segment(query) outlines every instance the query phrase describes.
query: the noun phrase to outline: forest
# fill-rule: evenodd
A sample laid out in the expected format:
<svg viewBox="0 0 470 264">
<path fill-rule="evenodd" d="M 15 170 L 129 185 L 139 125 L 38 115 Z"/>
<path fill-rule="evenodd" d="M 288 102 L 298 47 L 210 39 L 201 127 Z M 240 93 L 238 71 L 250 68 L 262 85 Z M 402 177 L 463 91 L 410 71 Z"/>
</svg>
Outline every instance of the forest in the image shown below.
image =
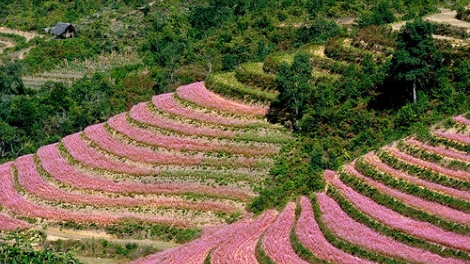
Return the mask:
<svg viewBox="0 0 470 264">
<path fill-rule="evenodd" d="M 0 26 L 25 31 L 41 32 L 29 41 L 17 35 L 0 33 L 0 40 L 10 39 L 16 46 L 5 48 L 0 57 L 0 161 L 6 162 L 36 151 L 42 146 L 57 142 L 63 137 L 83 130 L 88 126 L 103 122 L 141 102 L 151 100 L 152 96 L 175 91 L 179 86 L 201 81 L 232 98 L 245 96 L 234 93 L 230 85 L 221 85 L 219 78 L 229 83 L 232 77 L 265 91 L 275 91 L 278 95 L 272 100 L 261 93 L 250 95 L 249 101 L 269 103 L 268 122 L 281 124 L 293 132 L 295 139 L 281 149 L 257 197 L 250 202 L 249 209 L 258 214 L 270 208 L 281 208 L 297 196 L 324 189 L 326 180 L 321 176 L 326 168 L 334 170 L 358 157 L 398 139 L 415 134 L 425 137 L 431 125 L 457 114 L 469 112 L 470 52 L 467 45 L 456 47 L 444 40 L 432 38 L 436 34 L 463 40 L 468 39 L 468 33 L 456 27 L 430 22 L 422 18 L 444 7 L 457 11 L 457 19 L 468 20 L 467 0 L 450 1 L 428 0 L 411 1 L 371 0 L 338 1 L 332 0 L 235 0 L 159 1 L 137 0 L 65 1 L 20 0 L 13 3 L 0 2 Z M 58 41 L 43 32 L 44 28 L 53 26 L 58 22 L 70 22 L 77 26 L 78 37 Z M 80 72 L 80 76 L 69 83 L 53 77 L 34 88 L 23 81 L 25 77 L 63 71 Z M 96 62 L 116 54 L 123 60 L 110 67 L 99 67 Z M 398 30 L 392 30 L 390 23 L 408 21 Z M 28 49 L 24 59 L 13 58 L 14 53 Z M 264 63 L 261 73 L 251 69 L 257 63 Z M 317 56 L 318 47 L 324 47 L 324 56 Z M 59 258 L 68 259 L 68 254 Z"/>
</svg>

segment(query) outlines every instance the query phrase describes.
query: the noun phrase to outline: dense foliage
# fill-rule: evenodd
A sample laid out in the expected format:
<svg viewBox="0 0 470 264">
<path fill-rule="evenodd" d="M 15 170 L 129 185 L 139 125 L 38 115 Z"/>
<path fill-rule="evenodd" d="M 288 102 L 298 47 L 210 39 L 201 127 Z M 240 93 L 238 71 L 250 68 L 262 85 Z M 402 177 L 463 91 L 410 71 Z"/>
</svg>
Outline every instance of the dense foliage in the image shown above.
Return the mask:
<svg viewBox="0 0 470 264">
<path fill-rule="evenodd" d="M 42 251 L 36 249 L 45 243 L 44 242 L 45 234 L 38 231 L 30 231 L 25 233 L 17 232 L 4 233 L 0 234 L 0 263 L 29 263 L 33 264 L 50 263 L 62 264 L 75 263 L 81 263 L 73 257 L 71 252 L 56 252 L 50 249 L 46 249 Z M 36 250 L 33 246 L 35 244 Z"/>
<path fill-rule="evenodd" d="M 467 80 L 461 73 L 467 71 L 467 64 L 458 58 L 454 64 L 452 58 L 455 54 L 449 54 L 447 45 L 438 50 L 430 35 L 432 31 L 432 24 L 419 20 L 408 23 L 400 33 L 393 35 L 384 30 L 362 30 L 358 32 L 365 42 L 371 39 L 378 43 L 390 43 L 388 47 L 394 49 L 392 56 L 384 61 L 374 60 L 373 47 L 367 48 L 365 52 L 355 54 L 357 63 L 349 63 L 337 78 L 323 78 L 314 74 L 310 76 L 309 81 L 313 88 L 303 96 L 307 99 L 302 116 L 299 120 L 298 141 L 282 154 L 271 171 L 272 177 L 261 194 L 252 204 L 252 209 L 256 211 L 282 204 L 298 195 L 320 190 L 325 186 L 321 175 L 324 169 L 335 168 L 367 152 L 412 133 L 422 132 L 425 128 L 449 115 L 468 111 L 469 106 L 465 87 Z M 411 83 L 395 77 L 400 69 L 403 77 L 410 74 L 420 80 L 416 103 L 412 103 Z M 284 102 L 279 113 L 289 114 L 289 101 Z M 286 71 L 278 71 L 278 80 L 283 80 Z M 280 99 L 289 94 L 281 90 Z M 407 68 L 402 66 L 410 61 L 411 66 Z M 313 58 L 312 63 L 317 66 L 318 60 Z M 373 36 L 367 37 L 371 32 L 375 32 Z M 447 54 L 445 60 L 442 53 Z M 335 38 L 329 40 L 338 42 Z"/>
<path fill-rule="evenodd" d="M 38 91 L 25 88 L 18 76 L 19 71 L 13 71 L 21 65 L 10 63 L 4 66 L 6 75 L 0 77 L 0 83 L 6 83 L 2 87 L 3 94 L 0 100 L 1 109 L 0 116 L 1 135 L 0 133 L 0 159 L 5 160 L 13 159 L 23 154 L 33 152 L 40 146 L 57 141 L 62 137 L 83 129 L 89 125 L 105 121 L 112 115 L 126 110 L 138 102 L 148 100 L 155 92 L 152 88 L 153 81 L 148 74 L 138 74 L 119 77 L 116 73 L 119 69 L 114 69 L 110 75 L 104 74 L 97 74 L 90 78 L 83 78 L 68 89 L 63 83 L 47 83 Z M 12 70 L 14 74 L 9 74 Z"/>
</svg>

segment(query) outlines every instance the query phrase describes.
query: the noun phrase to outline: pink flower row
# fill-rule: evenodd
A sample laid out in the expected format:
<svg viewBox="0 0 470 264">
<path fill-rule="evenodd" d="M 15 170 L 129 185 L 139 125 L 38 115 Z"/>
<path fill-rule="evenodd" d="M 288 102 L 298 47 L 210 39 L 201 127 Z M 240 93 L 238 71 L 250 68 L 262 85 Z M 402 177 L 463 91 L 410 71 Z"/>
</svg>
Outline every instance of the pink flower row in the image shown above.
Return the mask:
<svg viewBox="0 0 470 264">
<path fill-rule="evenodd" d="M 173 184 L 169 183 L 153 184 L 147 184 L 135 182 L 121 182 L 117 183 L 111 180 L 86 174 L 78 171 L 65 160 L 60 154 L 56 144 L 43 147 L 38 150 L 38 156 L 44 170 L 57 180 L 73 186 L 77 188 L 81 188 L 108 192 L 121 193 L 138 193 L 161 194 L 203 193 L 219 197 L 225 197 L 245 200 L 250 198 L 254 195 L 248 191 L 227 187 L 213 187 L 205 185 L 195 184 Z"/>
<path fill-rule="evenodd" d="M 0 214 L 0 230 L 7 231 L 12 231 L 18 229 L 25 229 L 30 227 L 31 225 L 28 223 L 27 222 L 15 219 L 8 215 L 1 213 Z"/>
<path fill-rule="evenodd" d="M 395 147 L 387 147 L 383 149 L 390 151 L 389 152 L 393 155 L 398 158 L 412 164 L 417 165 L 424 168 L 429 169 L 442 174 L 448 176 L 468 181 L 470 181 L 470 173 L 465 171 L 457 171 L 440 166 L 434 163 L 419 159 L 405 153 L 401 152 Z"/>
<path fill-rule="evenodd" d="M 437 147 L 425 144 L 417 140 L 413 139 L 409 139 L 405 141 L 410 144 L 430 152 L 432 152 L 442 156 L 451 158 L 459 160 L 466 162 L 470 162 L 470 155 L 464 153 L 458 152 L 448 149 L 441 147 Z"/>
<path fill-rule="evenodd" d="M 364 248 L 375 252 L 393 257 L 401 258 L 411 262 L 420 263 L 466 263 L 466 261 L 442 257 L 424 250 L 412 247 L 396 241 L 391 238 L 378 233 L 366 226 L 355 221 L 346 214 L 335 201 L 324 193 L 318 193 L 316 194 L 323 220 L 328 228 L 334 232 L 339 237 L 352 243 L 360 246 Z"/>
<path fill-rule="evenodd" d="M 235 137 L 235 133 L 229 130 L 223 130 L 204 127 L 200 127 L 189 124 L 182 123 L 175 120 L 168 119 L 161 117 L 157 117 L 153 114 L 152 114 L 148 108 L 148 103 L 140 103 L 131 108 L 129 115 L 131 118 L 139 122 L 150 125 L 169 130 L 188 135 L 196 135 L 213 137 L 222 138 L 231 138 Z"/>
<path fill-rule="evenodd" d="M 301 243 L 311 252 L 316 256 L 321 259 L 334 263 L 354 264 L 361 263 L 374 263 L 359 258 L 349 254 L 333 246 L 327 241 L 320 229 L 315 219 L 311 203 L 310 202 L 307 197 L 301 197 L 300 203 L 302 210 L 296 226 L 296 233 Z"/>
<path fill-rule="evenodd" d="M 105 196 L 80 194 L 67 192 L 56 187 L 45 181 L 43 177 L 38 172 L 32 155 L 27 155 L 18 158 L 14 163 L 18 171 L 18 183 L 28 192 L 45 200 L 70 203 L 75 204 L 85 204 L 99 206 L 114 206 L 129 207 L 140 206 L 165 207 L 188 208 L 186 209 L 230 212 L 235 211 L 233 207 L 222 203 L 206 201 L 196 202 L 185 200 L 178 198 L 155 197 L 152 199 L 143 199 L 126 197 L 116 198 L 112 198 Z"/>
<path fill-rule="evenodd" d="M 247 146 L 232 144 L 225 144 L 215 141 L 213 142 L 201 140 L 196 140 L 173 136 L 168 136 L 154 133 L 148 130 L 133 126 L 126 122 L 126 114 L 122 113 L 113 117 L 108 120 L 108 125 L 113 129 L 123 134 L 128 137 L 137 141 L 156 146 L 181 151 L 181 150 L 200 151 L 208 152 L 215 151 L 226 151 L 234 154 L 253 155 L 251 156 L 274 154 L 278 152 L 279 148 L 273 145 L 261 146 L 251 145 L 253 146 Z"/>
<path fill-rule="evenodd" d="M 234 224 L 223 227 L 212 235 L 208 235 L 184 245 L 161 252 L 130 262 L 129 264 L 143 264 L 166 263 L 172 263 L 176 264 L 183 263 L 189 263 L 194 264 L 199 263 L 203 264 L 207 256 L 213 248 L 217 247 L 222 241 L 229 241 L 239 233 L 250 225 L 250 219 L 245 219 Z"/>
<path fill-rule="evenodd" d="M 106 130 L 103 124 L 98 124 L 96 125 L 90 126 L 85 129 L 85 135 L 93 142 L 101 148 L 108 152 L 118 156 L 139 162 L 150 163 L 149 165 L 162 164 L 169 164 L 187 166 L 199 165 L 207 161 L 207 162 L 217 164 L 222 164 L 225 166 L 230 166 L 253 167 L 261 161 L 254 157 L 246 157 L 242 156 L 240 157 L 227 159 L 211 158 L 204 159 L 196 157 L 189 157 L 179 154 L 175 154 L 171 155 L 167 154 L 161 154 L 146 148 L 139 147 L 125 143 L 112 137 Z"/>
<path fill-rule="evenodd" d="M 470 120 L 469 120 L 463 116 L 461 115 L 457 116 L 456 116 L 452 118 L 455 122 L 465 125 L 470 126 Z"/>
<path fill-rule="evenodd" d="M 470 137 L 464 134 L 456 133 L 452 133 L 440 131 L 433 131 L 433 134 L 439 137 L 441 137 L 461 143 L 468 144 L 470 144 Z"/>
<path fill-rule="evenodd" d="M 354 161 L 353 163 L 346 165 L 344 169 L 349 174 L 363 181 L 372 187 L 377 189 L 382 192 L 408 205 L 417 209 L 425 211 L 429 213 L 443 218 L 452 221 L 466 225 L 470 225 L 470 215 L 465 213 L 448 207 L 440 204 L 422 199 L 415 196 L 403 193 L 397 190 L 384 185 L 365 176 L 358 172 L 354 167 Z"/>
<path fill-rule="evenodd" d="M 246 227 L 235 233 L 232 239 L 223 241 L 211 252 L 211 264 L 236 263 L 257 263 L 256 254 L 256 243 L 266 229 L 276 218 L 277 212 L 273 210 L 269 210 L 252 222 Z"/>
<path fill-rule="evenodd" d="M 427 181 L 411 175 L 407 173 L 393 168 L 380 161 L 378 157 L 371 152 L 364 156 L 364 161 L 365 161 L 379 170 L 385 173 L 387 173 L 397 178 L 403 179 L 409 182 L 423 187 L 432 190 L 446 194 L 454 197 L 459 199 L 470 200 L 470 192 L 460 190 L 441 185 L 433 182 Z"/>
<path fill-rule="evenodd" d="M 184 108 L 174 102 L 173 93 L 168 93 L 155 96 L 153 96 L 152 100 L 153 104 L 158 110 L 176 115 L 190 119 L 196 120 L 209 123 L 227 126 L 246 126 L 258 122 L 258 120 L 246 121 L 230 118 L 208 114 L 196 111 L 188 108 Z"/>
<path fill-rule="evenodd" d="M 139 174 L 143 175 L 155 173 L 158 170 L 144 168 L 135 166 L 121 162 L 112 160 L 105 156 L 83 141 L 79 132 L 65 137 L 62 139 L 62 143 L 69 153 L 73 158 L 75 160 L 86 166 L 112 171 L 123 173 L 134 174 Z M 56 148 L 57 146 L 53 147 Z"/>
<path fill-rule="evenodd" d="M 184 226 L 188 226 L 188 222 L 174 219 L 153 217 L 148 217 L 135 214 L 115 214 L 90 212 L 84 213 L 72 212 L 64 210 L 60 210 L 35 204 L 25 199 L 15 191 L 12 172 L 12 163 L 7 163 L 0 166 L 0 188 L 3 192 L 0 192 L 0 204 L 14 213 L 18 215 L 29 217 L 37 217 L 55 221 L 91 222 L 102 224 L 110 224 L 127 219 L 132 219 L 169 225 Z"/>
<path fill-rule="evenodd" d="M 262 116 L 267 115 L 268 109 L 264 107 L 251 106 L 233 101 L 229 100 L 218 95 L 206 89 L 204 82 L 199 82 L 179 87 L 176 92 L 179 97 L 187 101 L 194 103 L 203 107 L 218 109 L 222 111 L 239 114 L 246 114 L 258 116 Z"/>
<path fill-rule="evenodd" d="M 112 153 L 118 156 L 128 158 L 131 160 L 155 164 L 172 164 L 193 166 L 201 163 L 201 159 L 194 157 L 187 157 L 175 154 L 171 155 L 158 153 L 150 149 L 139 147 L 125 143 L 112 137 L 106 130 L 103 124 L 97 124 L 86 128 L 84 132 L 87 137 L 99 147 L 110 153 Z"/>
<path fill-rule="evenodd" d="M 359 194 L 336 178 L 329 175 L 325 177 L 332 184 L 356 207 L 361 211 L 385 225 L 409 234 L 416 237 L 449 247 L 470 252 L 470 236 L 461 235 L 446 231 L 431 224 L 430 223 L 418 221 L 404 216 L 384 206 L 378 204 L 369 198 Z"/>
<path fill-rule="evenodd" d="M 295 203 L 288 203 L 284 211 L 280 214 L 276 220 L 272 225 L 268 227 L 262 240 L 262 246 L 267 256 L 269 256 L 272 261 L 276 263 L 300 263 L 305 264 L 309 263 L 297 256 L 291 245 L 290 240 L 290 232 L 293 227 L 295 220 Z"/>
</svg>

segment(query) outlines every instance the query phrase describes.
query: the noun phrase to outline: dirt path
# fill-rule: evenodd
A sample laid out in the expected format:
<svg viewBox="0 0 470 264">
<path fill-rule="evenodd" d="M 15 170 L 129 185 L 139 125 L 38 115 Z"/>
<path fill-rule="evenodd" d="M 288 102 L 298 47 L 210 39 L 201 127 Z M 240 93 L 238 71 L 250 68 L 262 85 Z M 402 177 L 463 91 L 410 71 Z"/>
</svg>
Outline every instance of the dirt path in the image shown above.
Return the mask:
<svg viewBox="0 0 470 264">
<path fill-rule="evenodd" d="M 12 42 L 2 41 L 0 39 L 0 44 L 2 44 L 2 46 L 0 46 L 0 54 L 3 53 L 4 49 L 14 47 L 14 44 Z"/>
<path fill-rule="evenodd" d="M 30 48 L 28 48 L 21 50 L 19 54 L 18 55 L 18 59 L 23 60 L 21 59 L 25 59 L 24 58 L 25 53 L 29 52 L 32 48 L 31 46 Z"/>
<path fill-rule="evenodd" d="M 26 38 L 26 42 L 28 42 L 35 37 L 39 36 L 40 35 L 34 32 L 31 32 L 21 31 L 4 27 L 0 27 L 0 33 L 14 34 L 17 35 L 22 36 Z"/>
<path fill-rule="evenodd" d="M 448 9 L 441 9 L 441 13 L 438 13 L 427 16 L 425 19 L 432 22 L 442 23 L 446 23 L 455 26 L 463 28 L 466 28 L 468 33 L 470 33 L 470 23 L 460 20 L 456 19 L 456 15 L 457 13 L 456 11 L 452 11 Z"/>
<path fill-rule="evenodd" d="M 104 239 L 114 244 L 118 244 L 123 245 L 129 243 L 134 243 L 139 245 L 139 247 L 151 247 L 157 249 L 157 251 L 161 251 L 169 249 L 178 246 L 179 244 L 171 242 L 157 241 L 145 239 L 119 239 L 102 231 L 79 230 L 65 229 L 61 229 L 57 227 L 48 227 L 45 232 L 47 234 L 46 241 L 71 240 L 91 241 L 93 239 Z M 88 257 L 77 255 L 75 256 L 81 261 L 86 264 L 98 264 L 125 263 L 122 261 L 118 261 L 114 259 L 95 257 Z"/>
<path fill-rule="evenodd" d="M 470 33 L 470 23 L 456 19 L 456 15 L 457 13 L 458 12 L 447 9 L 443 9 L 445 8 L 439 10 L 442 12 L 438 13 L 432 14 L 425 17 L 424 19 L 431 22 L 441 23 L 445 23 L 449 24 L 453 26 L 464 28 Z M 406 24 L 407 21 L 402 21 L 395 23 L 391 24 L 393 30 L 399 30 L 402 26 Z"/>
</svg>

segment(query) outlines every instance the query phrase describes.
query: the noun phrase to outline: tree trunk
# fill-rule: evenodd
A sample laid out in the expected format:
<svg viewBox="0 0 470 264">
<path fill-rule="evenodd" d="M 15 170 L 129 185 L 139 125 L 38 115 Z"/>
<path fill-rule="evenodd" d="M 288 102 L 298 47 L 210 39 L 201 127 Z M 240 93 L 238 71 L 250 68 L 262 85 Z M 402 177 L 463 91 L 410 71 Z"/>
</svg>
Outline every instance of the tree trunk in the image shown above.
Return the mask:
<svg viewBox="0 0 470 264">
<path fill-rule="evenodd" d="M 416 80 L 413 80 L 413 102 L 415 105 L 417 101 L 416 86 Z"/>
</svg>

